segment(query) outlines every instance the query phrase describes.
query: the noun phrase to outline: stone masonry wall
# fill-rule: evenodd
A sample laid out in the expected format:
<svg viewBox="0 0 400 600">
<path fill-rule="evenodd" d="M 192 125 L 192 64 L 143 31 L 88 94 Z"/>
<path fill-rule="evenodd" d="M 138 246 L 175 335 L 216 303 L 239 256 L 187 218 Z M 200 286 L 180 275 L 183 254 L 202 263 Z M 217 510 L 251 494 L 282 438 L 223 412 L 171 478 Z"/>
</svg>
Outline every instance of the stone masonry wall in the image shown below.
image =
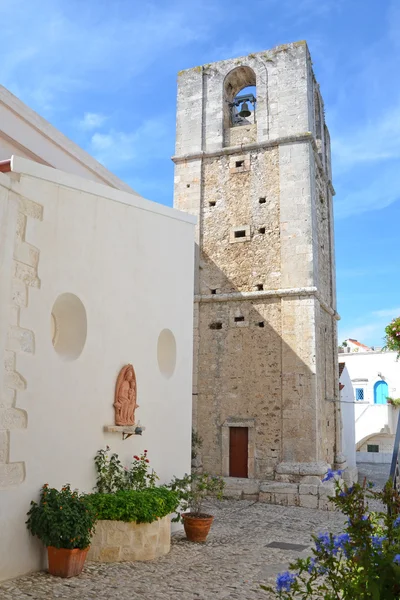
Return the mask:
<svg viewBox="0 0 400 600">
<path fill-rule="evenodd" d="M 101 520 L 97 522 L 95 534 L 93 536 L 87 560 L 103 562 L 144 561 L 153 560 L 167 554 L 170 550 L 171 545 L 170 516 L 149 523 L 138 524 L 134 522 L 130 523 L 119 521 Z"/>
<path fill-rule="evenodd" d="M 333 223 L 329 136 L 323 117 L 323 105 L 306 44 L 299 42 L 244 57 L 195 68 L 179 73 L 175 186 L 175 206 L 196 215 L 198 219 L 195 323 L 193 424 L 203 438 L 202 459 L 205 470 L 229 476 L 229 426 L 249 427 L 248 467 L 249 478 L 263 483 L 260 488 L 270 502 L 308 504 L 299 500 L 305 493 L 314 498 L 309 505 L 326 507 L 324 488 L 319 489 L 321 479 L 338 452 L 337 417 L 336 312 L 333 236 Z M 246 86 L 255 85 L 257 98 L 254 124 L 234 128 L 229 120 L 229 101 Z M 262 488 L 271 484 L 296 486 L 290 491 Z M 243 482 L 249 495 L 254 493 L 254 486 Z M 315 477 L 313 481 L 303 481 L 302 477 Z M 311 490 L 301 485 L 317 486 Z"/>
<path fill-rule="evenodd" d="M 229 418 L 254 419 L 255 435 L 255 453 L 254 476 L 258 479 L 271 476 L 281 454 L 281 350 L 282 342 L 280 333 L 281 323 L 280 299 L 260 300 L 250 302 L 213 302 L 201 304 L 199 318 L 199 348 L 197 388 L 198 392 L 197 425 L 200 434 L 204 439 L 202 457 L 205 470 L 218 474 L 223 474 L 222 426 Z M 222 327 L 219 331 L 210 327 L 216 323 L 221 323 Z M 235 316 L 244 316 L 245 321 L 235 322 Z"/>
<path fill-rule="evenodd" d="M 10 462 L 10 442 L 13 430 L 27 427 L 27 412 L 18 408 L 18 395 L 26 389 L 27 383 L 23 373 L 18 371 L 18 357 L 20 353 L 33 354 L 35 350 L 34 332 L 20 326 L 20 314 L 28 304 L 29 298 L 29 288 L 40 288 L 40 280 L 38 274 L 39 251 L 26 240 L 27 223 L 31 219 L 42 220 L 42 206 L 26 198 L 20 196 L 2 186 L 0 190 L 0 200 L 2 204 L 2 213 L 4 230 L 8 229 L 8 233 L 2 241 L 7 245 L 7 237 L 14 240 L 13 256 L 5 268 L 9 279 L 8 328 L 5 345 L 4 368 L 4 386 L 0 393 L 0 489 L 20 484 L 25 478 L 24 462 Z"/>
<path fill-rule="evenodd" d="M 277 148 L 208 159 L 204 160 L 203 183 L 204 200 L 201 211 L 201 263 L 200 294 L 210 294 L 210 289 L 216 289 L 218 294 L 240 291 L 255 291 L 260 284 L 266 289 L 278 289 L 280 285 L 280 234 L 279 211 L 279 160 Z M 246 237 L 234 238 L 236 229 L 246 229 Z M 240 161 L 246 163 L 244 168 L 234 166 Z"/>
</svg>

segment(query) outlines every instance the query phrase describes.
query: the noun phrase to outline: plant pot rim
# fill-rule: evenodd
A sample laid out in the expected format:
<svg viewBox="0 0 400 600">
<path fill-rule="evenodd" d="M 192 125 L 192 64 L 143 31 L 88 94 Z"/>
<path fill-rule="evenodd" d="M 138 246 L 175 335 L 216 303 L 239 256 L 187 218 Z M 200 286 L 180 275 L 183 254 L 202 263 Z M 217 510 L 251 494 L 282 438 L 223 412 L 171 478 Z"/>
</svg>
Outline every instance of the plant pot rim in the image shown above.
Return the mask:
<svg viewBox="0 0 400 600">
<path fill-rule="evenodd" d="M 62 550 L 72 552 L 88 552 L 90 548 L 90 546 L 87 547 L 82 549 L 80 548 L 66 548 L 62 547 L 58 548 L 54 546 L 47 546 L 48 549 L 57 550 Z"/>
<path fill-rule="evenodd" d="M 192 513 L 184 513 L 180 516 L 182 516 L 182 518 L 190 519 L 203 520 L 212 519 L 215 517 L 214 516 L 207 513 L 198 513 L 200 514 Z"/>
</svg>

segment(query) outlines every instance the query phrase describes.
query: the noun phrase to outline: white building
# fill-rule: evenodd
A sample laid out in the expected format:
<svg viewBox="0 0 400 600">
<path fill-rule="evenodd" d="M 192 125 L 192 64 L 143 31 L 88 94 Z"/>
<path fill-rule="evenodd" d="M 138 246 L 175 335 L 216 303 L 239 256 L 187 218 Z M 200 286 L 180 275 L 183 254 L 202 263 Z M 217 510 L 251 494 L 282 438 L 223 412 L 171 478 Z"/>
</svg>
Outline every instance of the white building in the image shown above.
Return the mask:
<svg viewBox="0 0 400 600">
<path fill-rule="evenodd" d="M 113 174 L 86 152 L 22 102 L 5 88 L 0 85 L 0 161 L 9 159 L 13 154 L 49 166 L 119 189 L 135 193 L 128 185 Z"/>
<path fill-rule="evenodd" d="M 344 362 L 339 363 L 339 379 L 340 399 L 341 419 L 342 429 L 341 433 L 342 445 L 342 451 L 347 460 L 347 469 L 345 472 L 345 479 L 349 482 L 357 481 L 356 447 L 355 436 L 355 411 L 354 392 L 351 380 L 348 371 Z"/>
<path fill-rule="evenodd" d="M 355 423 L 355 439 L 357 454 L 357 462 L 391 462 L 394 438 L 397 424 L 398 410 L 393 408 L 387 401 L 388 397 L 396 398 L 400 396 L 400 364 L 397 360 L 397 352 L 390 352 L 374 351 L 370 350 L 339 354 L 339 363 L 345 363 L 345 368 L 349 375 L 354 395 Z"/>
<path fill-rule="evenodd" d="M 44 547 L 27 532 L 25 521 L 31 499 L 37 499 L 40 487 L 45 483 L 58 488 L 67 482 L 83 491 L 90 492 L 96 482 L 93 459 L 97 450 L 109 444 L 125 464 L 146 447 L 152 465 L 163 483 L 190 470 L 193 310 L 194 217 L 146 200 L 132 192 L 117 190 L 126 186 L 77 147 L 16 101 L 19 112 L 12 128 L 0 136 L 0 306 L 0 541 L 0 581 L 46 566 Z M 114 392 L 117 374 L 126 363 L 132 363 L 136 372 L 139 407 L 135 415 L 146 431 L 123 441 L 121 433 L 107 433 L 103 427 L 114 424 Z M 0 105 L 0 121 L 3 131 L 7 124 Z M 37 158 L 36 162 L 9 153 Z"/>
</svg>

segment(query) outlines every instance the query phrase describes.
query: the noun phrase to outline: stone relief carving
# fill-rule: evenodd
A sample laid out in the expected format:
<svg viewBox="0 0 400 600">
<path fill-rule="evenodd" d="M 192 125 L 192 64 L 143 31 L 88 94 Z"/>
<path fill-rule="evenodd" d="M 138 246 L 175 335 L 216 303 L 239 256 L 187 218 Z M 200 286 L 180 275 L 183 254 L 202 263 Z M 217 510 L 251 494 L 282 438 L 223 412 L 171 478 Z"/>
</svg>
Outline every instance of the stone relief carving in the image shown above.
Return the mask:
<svg viewBox="0 0 400 600">
<path fill-rule="evenodd" d="M 115 392 L 114 409 L 115 407 L 115 425 L 119 426 L 124 425 L 135 425 L 135 411 L 138 406 L 136 401 L 137 397 L 137 391 L 135 371 L 132 365 L 128 364 L 123 367 L 118 375 Z"/>
</svg>

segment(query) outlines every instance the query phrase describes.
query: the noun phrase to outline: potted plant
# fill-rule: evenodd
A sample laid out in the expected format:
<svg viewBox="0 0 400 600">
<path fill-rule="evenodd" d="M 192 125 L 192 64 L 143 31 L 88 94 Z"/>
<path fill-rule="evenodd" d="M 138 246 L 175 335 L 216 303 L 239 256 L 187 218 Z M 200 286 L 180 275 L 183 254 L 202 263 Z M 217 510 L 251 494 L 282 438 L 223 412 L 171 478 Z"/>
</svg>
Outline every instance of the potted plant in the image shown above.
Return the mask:
<svg viewBox="0 0 400 600">
<path fill-rule="evenodd" d="M 219 500 L 222 500 L 224 487 L 225 483 L 221 477 L 213 476 L 206 473 L 186 475 L 182 478 L 174 478 L 170 485 L 170 489 L 178 493 L 180 504 L 173 522 L 182 521 L 188 541 L 199 542 L 205 542 L 212 524 L 214 518 L 212 515 L 202 512 L 202 506 L 205 499 L 210 496 L 214 497 Z"/>
<path fill-rule="evenodd" d="M 65 577 L 72 577 L 80 574 L 85 562 L 96 520 L 94 509 L 89 502 L 87 496 L 71 490 L 70 485 L 66 485 L 59 491 L 44 484 L 41 490 L 39 503 L 32 501 L 26 523 L 29 531 L 40 539 L 47 548 L 48 552 L 49 573 L 56 576 Z"/>
</svg>

